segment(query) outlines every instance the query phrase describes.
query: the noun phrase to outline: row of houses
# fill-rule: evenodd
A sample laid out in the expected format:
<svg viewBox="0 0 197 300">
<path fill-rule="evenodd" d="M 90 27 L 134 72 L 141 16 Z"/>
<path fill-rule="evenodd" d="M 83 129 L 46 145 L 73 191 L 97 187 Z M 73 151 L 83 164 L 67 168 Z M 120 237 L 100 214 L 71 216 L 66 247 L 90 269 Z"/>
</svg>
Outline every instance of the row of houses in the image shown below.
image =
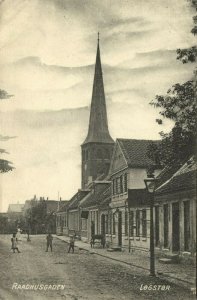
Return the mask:
<svg viewBox="0 0 197 300">
<path fill-rule="evenodd" d="M 109 133 L 100 53 L 99 40 L 98 42 L 91 104 L 88 134 L 81 147 L 81 187 L 67 203 L 60 208 L 56 214 L 56 231 L 58 235 L 75 235 L 85 242 L 90 242 L 92 235 L 99 234 L 104 235 L 107 247 L 122 249 L 136 249 L 148 251 L 150 243 L 150 208 L 144 181 L 146 177 L 147 168 L 154 168 L 158 184 L 155 192 L 154 213 L 155 246 L 159 253 L 175 253 L 194 257 L 196 249 L 196 167 L 195 159 L 192 157 L 182 165 L 170 166 L 163 169 L 148 157 L 147 152 L 150 144 L 158 144 L 160 141 L 129 139 L 117 139 L 115 143 Z"/>
<path fill-rule="evenodd" d="M 56 230 L 56 218 L 55 213 L 68 201 L 49 200 L 49 198 L 40 197 L 36 197 L 36 194 L 32 199 L 26 200 L 25 203 L 15 203 L 9 204 L 8 209 L 6 213 L 0 213 L 0 233 L 11 233 L 16 232 L 19 227 L 23 232 L 29 231 L 30 234 L 43 233 L 49 231 L 55 234 Z"/>
<path fill-rule="evenodd" d="M 144 183 L 146 176 L 146 169 L 150 166 L 150 162 L 146 155 L 146 150 L 150 142 L 146 140 L 132 140 L 118 139 L 115 144 L 109 172 L 105 180 L 95 180 L 89 185 L 89 189 L 81 189 L 72 197 L 70 201 L 57 212 L 56 227 L 58 235 L 71 235 L 75 234 L 82 240 L 89 243 L 93 234 L 101 234 L 105 236 L 106 243 L 107 247 L 124 249 L 149 250 L 150 244 L 150 207 Z M 196 174 L 196 164 L 193 157 L 180 167 L 172 167 L 161 170 L 157 168 L 154 174 L 158 177 L 159 185 L 155 191 L 154 208 L 155 245 L 158 252 L 162 253 L 175 253 L 181 256 L 189 256 L 194 257 L 196 252 L 196 188 L 195 184 Z"/>
</svg>

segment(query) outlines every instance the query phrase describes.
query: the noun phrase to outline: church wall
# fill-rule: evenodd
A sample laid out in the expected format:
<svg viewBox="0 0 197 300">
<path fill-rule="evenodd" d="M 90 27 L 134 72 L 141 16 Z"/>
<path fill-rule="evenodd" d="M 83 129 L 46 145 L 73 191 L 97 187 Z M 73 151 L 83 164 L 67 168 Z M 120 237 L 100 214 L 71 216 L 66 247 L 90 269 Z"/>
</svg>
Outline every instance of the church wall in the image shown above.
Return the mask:
<svg viewBox="0 0 197 300">
<path fill-rule="evenodd" d="M 107 175 L 109 170 L 111 157 L 112 155 L 113 148 L 114 144 L 94 143 L 87 143 L 89 144 L 82 145 L 82 188 L 86 188 L 88 184 L 94 180 L 100 175 L 105 174 L 103 175 Z"/>
</svg>

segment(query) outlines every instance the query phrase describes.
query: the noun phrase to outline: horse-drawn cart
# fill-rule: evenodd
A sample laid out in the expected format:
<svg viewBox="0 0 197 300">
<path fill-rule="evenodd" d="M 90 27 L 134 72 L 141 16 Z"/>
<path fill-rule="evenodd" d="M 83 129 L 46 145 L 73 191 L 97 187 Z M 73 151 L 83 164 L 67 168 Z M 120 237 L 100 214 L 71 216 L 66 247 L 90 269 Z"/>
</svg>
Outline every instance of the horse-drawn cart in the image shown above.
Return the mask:
<svg viewBox="0 0 197 300">
<path fill-rule="evenodd" d="M 101 234 L 96 234 L 92 235 L 90 243 L 92 249 L 93 248 L 94 248 L 95 243 L 99 243 L 104 249 L 105 245 L 105 236 Z"/>
</svg>

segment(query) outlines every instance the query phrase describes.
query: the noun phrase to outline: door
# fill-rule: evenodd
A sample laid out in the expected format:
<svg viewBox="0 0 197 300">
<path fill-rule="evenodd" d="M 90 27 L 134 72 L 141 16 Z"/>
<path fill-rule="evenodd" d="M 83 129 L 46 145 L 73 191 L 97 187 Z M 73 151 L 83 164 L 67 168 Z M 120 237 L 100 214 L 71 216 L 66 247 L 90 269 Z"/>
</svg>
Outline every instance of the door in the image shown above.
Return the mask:
<svg viewBox="0 0 197 300">
<path fill-rule="evenodd" d="M 159 244 L 159 239 L 160 241 L 159 232 L 159 224 L 160 226 L 159 221 L 159 206 L 156 206 L 155 209 L 155 244 L 158 248 Z"/>
<path fill-rule="evenodd" d="M 179 203 L 177 202 L 172 204 L 172 251 L 174 252 L 178 252 L 180 249 L 180 231 L 179 218 L 180 220 L 179 211 Z"/>
<path fill-rule="evenodd" d="M 122 212 L 119 212 L 118 215 L 118 246 L 122 246 Z"/>
<path fill-rule="evenodd" d="M 165 204 L 163 208 L 164 209 L 163 213 L 164 211 L 164 217 L 163 215 L 164 219 L 164 248 L 168 248 L 168 239 L 169 227 L 168 212 L 169 214 L 168 209 L 168 204 Z"/>
<path fill-rule="evenodd" d="M 184 249 L 185 251 L 189 251 L 190 249 L 190 203 L 189 201 L 185 201 L 184 204 Z"/>
</svg>

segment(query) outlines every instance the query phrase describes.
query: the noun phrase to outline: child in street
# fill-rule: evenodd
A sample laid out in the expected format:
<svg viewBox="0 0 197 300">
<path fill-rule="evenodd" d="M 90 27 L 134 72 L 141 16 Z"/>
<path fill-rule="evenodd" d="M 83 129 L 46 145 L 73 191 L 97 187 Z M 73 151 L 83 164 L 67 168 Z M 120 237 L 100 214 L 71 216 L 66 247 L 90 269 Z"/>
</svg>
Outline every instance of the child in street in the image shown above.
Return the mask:
<svg viewBox="0 0 197 300">
<path fill-rule="evenodd" d="M 75 240 L 75 236 L 71 235 L 73 236 L 70 236 L 70 239 L 68 252 L 69 254 L 71 249 L 72 249 L 72 253 L 74 253 L 74 246 Z"/>
<path fill-rule="evenodd" d="M 17 241 L 18 241 L 16 237 L 16 233 L 13 233 L 13 238 L 12 236 L 11 241 L 12 245 L 11 248 L 13 251 L 14 254 L 15 252 L 16 249 L 19 254 L 20 252 L 17 246 Z"/>
<path fill-rule="evenodd" d="M 49 233 L 46 238 L 47 240 L 47 247 L 46 252 L 48 252 L 48 248 L 50 247 L 52 253 L 52 242 L 53 238 L 51 234 L 52 233 Z"/>
</svg>

